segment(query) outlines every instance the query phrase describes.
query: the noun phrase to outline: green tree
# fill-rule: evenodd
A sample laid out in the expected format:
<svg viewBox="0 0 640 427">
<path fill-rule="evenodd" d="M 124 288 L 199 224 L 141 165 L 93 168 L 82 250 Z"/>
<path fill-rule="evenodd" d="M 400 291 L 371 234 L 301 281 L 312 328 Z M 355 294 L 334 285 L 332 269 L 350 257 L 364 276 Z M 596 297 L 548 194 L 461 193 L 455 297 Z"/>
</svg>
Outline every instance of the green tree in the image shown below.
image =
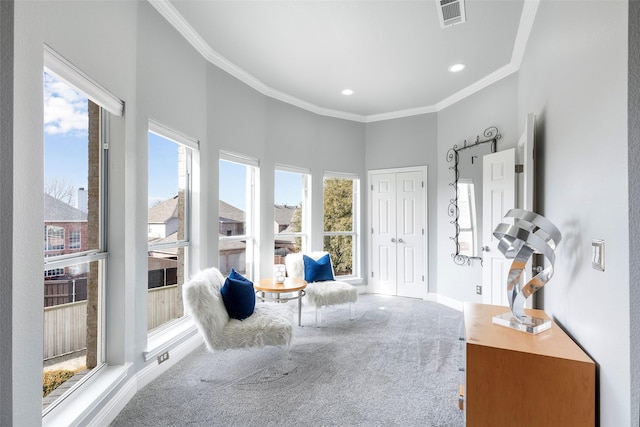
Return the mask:
<svg viewBox="0 0 640 427">
<path fill-rule="evenodd" d="M 353 230 L 353 180 L 348 179 L 326 178 L 324 184 L 324 228 L 325 232 L 341 232 Z M 324 250 L 329 252 L 331 257 L 333 266 L 337 275 L 347 275 L 352 274 L 353 257 L 352 250 L 352 236 L 324 236 Z"/>
<path fill-rule="evenodd" d="M 302 229 L 302 209 L 299 204 L 293 213 L 290 224 L 287 231 L 294 232 L 300 232 Z M 295 237 L 295 245 L 294 252 L 298 252 L 302 250 L 302 239 L 299 237 Z"/>
</svg>

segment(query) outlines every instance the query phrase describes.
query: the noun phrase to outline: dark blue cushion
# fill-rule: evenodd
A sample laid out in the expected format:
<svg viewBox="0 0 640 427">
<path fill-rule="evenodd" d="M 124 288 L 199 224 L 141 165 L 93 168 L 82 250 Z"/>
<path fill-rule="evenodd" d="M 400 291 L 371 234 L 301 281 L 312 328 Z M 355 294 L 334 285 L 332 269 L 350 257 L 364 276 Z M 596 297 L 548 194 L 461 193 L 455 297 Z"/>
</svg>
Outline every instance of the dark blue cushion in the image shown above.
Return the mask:
<svg viewBox="0 0 640 427">
<path fill-rule="evenodd" d="M 304 269 L 304 277 L 307 282 L 312 283 L 310 282 L 329 281 L 334 280 L 331 262 L 329 254 L 326 254 L 317 260 L 317 261 L 306 255 L 303 255 Z"/>
<path fill-rule="evenodd" d="M 230 317 L 235 319 L 242 320 L 252 315 L 254 311 L 256 299 L 255 298 L 255 291 L 252 282 L 237 272 L 232 268 L 230 273 L 220 291 L 225 307 Z"/>
</svg>

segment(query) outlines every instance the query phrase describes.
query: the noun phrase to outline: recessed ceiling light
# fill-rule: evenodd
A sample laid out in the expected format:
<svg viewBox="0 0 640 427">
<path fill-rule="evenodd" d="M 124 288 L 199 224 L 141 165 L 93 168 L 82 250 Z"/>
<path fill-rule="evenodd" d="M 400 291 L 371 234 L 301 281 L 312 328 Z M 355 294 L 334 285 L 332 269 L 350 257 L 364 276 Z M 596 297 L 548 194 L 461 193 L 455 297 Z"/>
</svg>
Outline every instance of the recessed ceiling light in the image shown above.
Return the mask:
<svg viewBox="0 0 640 427">
<path fill-rule="evenodd" d="M 457 72 L 462 71 L 465 67 L 465 65 L 460 63 L 459 64 L 455 64 L 448 67 L 448 70 L 451 72 Z"/>
<path fill-rule="evenodd" d="M 344 89 L 342 92 L 343 95 L 347 95 L 348 96 L 353 94 L 354 92 L 353 90 L 349 89 Z"/>
</svg>

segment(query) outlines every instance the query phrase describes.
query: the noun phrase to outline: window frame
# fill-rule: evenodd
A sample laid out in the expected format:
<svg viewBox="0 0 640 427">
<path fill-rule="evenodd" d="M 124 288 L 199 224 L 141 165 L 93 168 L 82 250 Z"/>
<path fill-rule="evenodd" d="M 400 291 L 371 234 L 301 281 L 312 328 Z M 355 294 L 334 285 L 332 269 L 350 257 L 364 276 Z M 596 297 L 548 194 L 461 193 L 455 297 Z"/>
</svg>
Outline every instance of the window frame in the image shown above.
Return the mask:
<svg viewBox="0 0 640 427">
<path fill-rule="evenodd" d="M 97 262 L 97 271 L 99 286 L 97 298 L 97 365 L 72 386 L 61 396 L 42 411 L 43 424 L 49 419 L 72 406 L 81 410 L 85 406 L 80 404 L 82 398 L 76 391 L 82 388 L 86 390 L 103 387 L 97 379 L 102 377 L 109 370 L 106 349 L 108 344 L 106 330 L 106 289 L 108 285 L 108 260 L 109 254 L 107 245 L 109 217 L 108 166 L 108 152 L 110 140 L 110 116 L 124 116 L 124 102 L 110 92 L 50 47 L 43 44 L 43 75 L 47 72 L 76 89 L 99 107 L 98 117 L 100 124 L 99 135 L 101 145 L 100 149 L 99 206 L 98 210 L 100 216 L 97 248 L 53 257 L 44 257 L 44 271 L 82 264 Z"/>
<path fill-rule="evenodd" d="M 361 277 L 361 258 L 360 225 L 360 204 L 361 180 L 357 174 L 355 174 L 326 171 L 323 175 L 323 220 L 322 233 L 323 251 L 324 249 L 324 238 L 334 236 L 351 236 L 352 240 L 352 274 L 348 275 L 336 276 L 342 279 L 355 279 Z M 327 179 L 346 179 L 352 181 L 352 231 L 326 231 L 324 221 L 324 197 L 325 183 Z"/>
<path fill-rule="evenodd" d="M 105 293 L 107 285 L 107 276 L 106 272 L 109 253 L 106 245 L 108 228 L 108 146 L 110 114 L 101 104 L 88 97 L 99 107 L 100 137 L 100 160 L 99 184 L 100 191 L 98 203 L 99 207 L 98 244 L 96 248 L 66 254 L 47 256 L 45 250 L 43 268 L 44 274 L 52 270 L 61 270 L 83 264 L 89 265 L 97 261 L 99 287 L 97 297 L 98 301 L 97 318 L 97 365 L 53 402 L 43 409 L 42 414 L 43 419 L 48 414 L 55 410 L 60 404 L 75 393 L 81 386 L 87 382 L 107 365 L 106 354 L 106 308 Z M 49 72 L 57 78 L 72 87 L 80 93 L 84 93 L 62 76 L 52 72 L 45 66 L 43 72 Z"/>
<path fill-rule="evenodd" d="M 192 203 L 193 197 L 192 193 L 193 185 L 193 155 L 199 152 L 199 141 L 172 129 L 152 119 L 148 119 L 148 135 L 152 133 L 159 137 L 174 143 L 185 148 L 185 190 L 184 234 L 184 238 L 175 242 L 155 243 L 147 244 L 147 253 L 151 252 L 160 251 L 168 249 L 184 249 L 183 272 L 185 281 L 190 275 L 190 266 L 192 243 Z M 184 310 L 182 316 L 168 321 L 156 327 L 151 330 L 147 330 L 148 338 L 163 332 L 185 317 Z M 147 218 L 147 229 L 151 228 Z"/>
<path fill-rule="evenodd" d="M 300 253 L 308 252 L 311 247 L 311 235 L 312 201 L 311 197 L 312 179 L 311 169 L 294 166 L 276 163 L 274 166 L 274 198 L 276 185 L 275 179 L 277 171 L 300 174 L 303 180 L 302 185 L 302 190 L 301 201 L 302 207 L 301 230 L 300 232 L 277 233 L 277 236 L 299 238 L 301 239 Z M 274 232 L 274 245 L 276 235 Z M 274 199 L 274 207 L 276 201 Z"/>
<path fill-rule="evenodd" d="M 45 252 L 64 251 L 66 247 L 65 236 L 66 235 L 64 227 L 56 225 L 45 225 Z M 51 240 L 62 242 L 54 247 Z M 61 232 L 61 235 L 57 236 L 51 234 Z"/>
<path fill-rule="evenodd" d="M 69 250 L 72 250 L 81 249 L 82 245 L 82 233 L 78 230 L 70 230 L 69 233 L 69 239 L 68 244 Z"/>
<path fill-rule="evenodd" d="M 256 232 L 257 228 L 256 219 L 258 215 L 256 210 L 258 206 L 257 201 L 259 198 L 259 187 L 258 182 L 260 174 L 260 161 L 257 159 L 240 154 L 220 149 L 218 163 L 218 186 L 220 186 L 220 162 L 223 161 L 234 163 L 247 167 L 246 199 L 245 218 L 245 226 L 244 233 L 239 235 L 225 236 L 221 235 L 219 229 L 219 213 L 217 218 L 218 228 L 216 231 L 218 238 L 218 265 L 220 268 L 220 243 L 227 242 L 245 242 L 245 259 L 246 271 L 244 275 L 250 280 L 255 280 L 259 271 L 259 258 L 257 249 L 259 246 L 259 237 Z M 218 193 L 218 204 L 221 199 Z"/>
</svg>

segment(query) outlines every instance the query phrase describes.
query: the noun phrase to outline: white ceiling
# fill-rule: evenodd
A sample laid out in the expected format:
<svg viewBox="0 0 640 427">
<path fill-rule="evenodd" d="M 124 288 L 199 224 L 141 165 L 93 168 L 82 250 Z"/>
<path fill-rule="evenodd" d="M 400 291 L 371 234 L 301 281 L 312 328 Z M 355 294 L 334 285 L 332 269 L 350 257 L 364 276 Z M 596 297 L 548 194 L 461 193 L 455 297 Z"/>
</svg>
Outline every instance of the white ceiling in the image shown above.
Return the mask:
<svg viewBox="0 0 640 427">
<path fill-rule="evenodd" d="M 537 7 L 537 0 L 465 0 L 466 22 L 442 29 L 438 20 L 436 0 L 304 0 L 282 1 L 258 0 L 148 0 L 207 60 L 267 95 L 320 114 L 366 122 L 437 111 L 517 70 Z M 454 63 L 463 63 L 467 66 L 461 73 L 451 73 L 446 69 Z M 345 96 L 340 93 L 345 88 L 353 89 L 354 95 Z"/>
</svg>

